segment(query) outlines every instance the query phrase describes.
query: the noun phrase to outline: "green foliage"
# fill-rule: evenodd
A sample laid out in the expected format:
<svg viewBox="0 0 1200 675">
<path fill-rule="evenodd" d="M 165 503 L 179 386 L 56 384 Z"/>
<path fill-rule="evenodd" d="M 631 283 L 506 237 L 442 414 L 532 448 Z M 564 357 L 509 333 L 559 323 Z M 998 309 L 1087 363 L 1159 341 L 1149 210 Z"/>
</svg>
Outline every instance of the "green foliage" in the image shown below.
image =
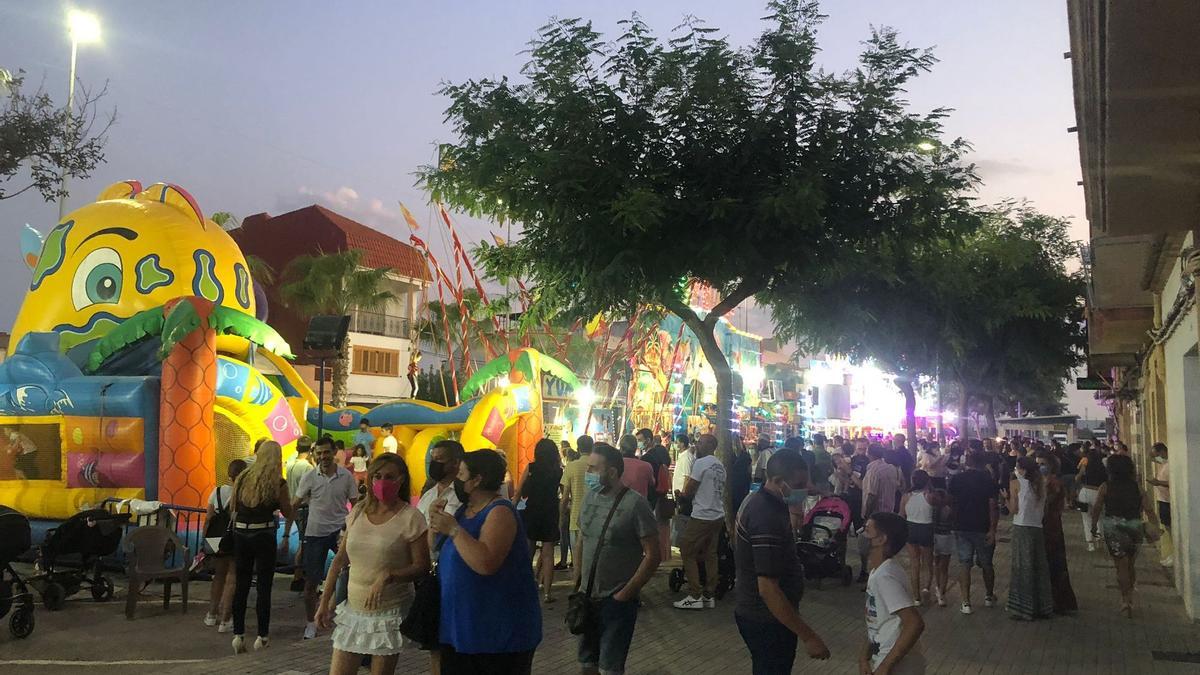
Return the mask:
<svg viewBox="0 0 1200 675">
<path fill-rule="evenodd" d="M 888 370 L 909 381 L 934 374 L 940 364 L 942 376 L 956 381 L 990 413 L 994 401 L 1011 410 L 1017 400 L 1029 401 L 1022 409 L 1047 414 L 1058 412 L 1064 381 L 1079 363 L 1084 345 L 1082 326 L 1083 279 L 1066 268 L 1077 250 L 1068 235 L 1068 221 L 1039 213 L 1027 205 L 1008 202 L 995 207 L 977 209 L 956 224 L 957 234 L 924 240 L 881 239 L 861 255 L 848 255 L 835 271 L 814 275 L 792 288 L 789 301 L 774 305 L 776 322 L 784 336 L 796 338 L 802 350 L 840 353 L 858 361 L 874 359 Z M 946 397 L 964 409 L 959 391 Z"/>
<path fill-rule="evenodd" d="M 396 297 L 383 283 L 390 269 L 362 269 L 362 252 L 356 249 L 340 252 L 303 256 L 291 261 L 282 275 L 286 283 L 280 288 L 282 299 L 292 308 L 306 313 L 344 315 L 355 309 L 370 311 L 378 310 Z"/>
<path fill-rule="evenodd" d="M 362 269 L 362 253 L 359 249 L 347 251 L 304 256 L 292 260 L 284 271 L 283 278 L 285 282 L 280 289 L 282 300 L 290 308 L 302 314 L 348 315 L 354 310 L 372 311 L 383 307 L 396 296 L 384 285 L 389 268 Z M 331 401 L 337 407 L 345 404 L 349 371 L 350 346 L 347 339 L 334 362 Z"/>
<path fill-rule="evenodd" d="M 31 94 L 23 91 L 24 71 L 19 70 L 14 77 L 1 70 L 5 77 L 0 78 L 0 95 L 5 99 L 0 105 L 0 200 L 14 197 L 30 189 L 37 189 L 45 201 L 50 202 L 67 195 L 61 184 L 63 177 L 88 178 L 95 167 L 104 161 L 103 148 L 107 140 L 106 133 L 115 120 L 115 111 L 106 119 L 98 119 L 98 102 L 107 93 L 107 88 L 93 93 L 81 87 L 76 96 L 74 110 L 58 104 L 40 87 Z M 15 180 L 24 187 L 15 188 L 10 185 Z"/>
<path fill-rule="evenodd" d="M 963 192 L 977 181 L 971 167 L 962 164 L 963 140 L 941 140 L 944 109 L 922 114 L 910 113 L 902 93 L 911 80 L 934 64 L 930 52 L 902 45 L 891 28 L 872 30 L 853 72 L 830 74 L 815 67 L 820 9 L 812 0 L 768 1 L 764 31 L 754 44 L 740 49 L 698 20 L 688 19 L 663 41 L 636 15 L 620 24 L 623 34 L 608 42 L 583 19 L 551 20 L 532 40 L 520 81 L 488 78 L 447 85 L 441 92 L 451 100 L 446 115 L 458 140 L 440 146 L 440 163 L 420 171 L 420 181 L 436 198 L 474 215 L 520 222 L 523 236 L 503 248 L 482 244 L 475 254 L 492 276 L 529 278 L 533 299 L 527 319 L 587 319 L 601 311 L 630 317 L 641 304 L 660 305 L 680 317 L 695 334 L 716 376 L 722 448 L 727 448 L 733 376 L 713 332 L 717 319 L 753 295 L 769 305 L 787 298 L 782 291 L 809 270 L 835 268 L 840 257 L 881 240 L 920 239 L 945 229 L 965 203 Z M 680 280 L 705 282 L 723 298 L 710 312 L 696 313 L 680 295 Z"/>
<path fill-rule="evenodd" d="M 160 358 L 166 358 L 177 344 L 199 329 L 202 324 L 200 316 L 192 302 L 185 299 L 175 304 L 170 310 L 165 313 L 161 334 L 162 341 L 159 353 Z"/>
</svg>

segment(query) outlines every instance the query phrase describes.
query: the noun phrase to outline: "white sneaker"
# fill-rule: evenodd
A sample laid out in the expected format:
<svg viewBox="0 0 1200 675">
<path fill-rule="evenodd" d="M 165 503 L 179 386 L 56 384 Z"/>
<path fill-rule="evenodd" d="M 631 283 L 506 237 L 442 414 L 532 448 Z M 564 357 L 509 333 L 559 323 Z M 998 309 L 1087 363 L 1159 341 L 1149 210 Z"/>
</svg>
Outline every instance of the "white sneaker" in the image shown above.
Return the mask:
<svg viewBox="0 0 1200 675">
<path fill-rule="evenodd" d="M 244 643 L 244 639 L 242 635 L 235 635 L 232 640 L 232 647 L 235 655 L 246 653 L 246 648 Z"/>
<path fill-rule="evenodd" d="M 937 606 L 943 608 L 947 606 L 947 603 L 940 589 L 940 588 L 935 587 L 934 590 L 935 599 Z"/>
<path fill-rule="evenodd" d="M 991 608 L 995 606 L 997 602 L 997 598 L 993 595 L 985 596 L 985 607 Z"/>
<path fill-rule="evenodd" d="M 204 621 L 203 620 L 205 626 L 209 627 L 216 626 L 218 622 L 218 616 L 210 612 L 205 614 Z"/>
<path fill-rule="evenodd" d="M 308 622 L 305 627 L 303 635 L 303 639 L 307 640 L 315 638 L 317 633 L 317 628 L 315 622 Z"/>
<path fill-rule="evenodd" d="M 258 636 L 254 644 L 255 651 L 259 651 L 268 647 L 269 645 L 269 638 L 261 636 Z"/>
<path fill-rule="evenodd" d="M 220 623 L 217 628 L 217 633 L 227 633 L 232 631 L 233 627 L 232 619 L 228 621 L 224 621 Z"/>
<path fill-rule="evenodd" d="M 1095 544 L 1092 542 L 1088 542 L 1087 547 L 1088 551 L 1093 553 L 1096 549 Z"/>
<path fill-rule="evenodd" d="M 704 607 L 710 609 L 715 607 L 715 597 L 703 597 L 702 599 L 704 603 Z"/>
<path fill-rule="evenodd" d="M 970 604 L 966 602 L 963 602 L 960 610 L 962 614 L 967 615 L 972 614 L 972 608 Z"/>
<path fill-rule="evenodd" d="M 919 598 L 915 598 L 914 601 L 914 606 L 919 607 L 923 606 L 922 605 L 922 600 Z"/>
<path fill-rule="evenodd" d="M 674 607 L 679 609 L 696 610 L 701 610 L 705 608 L 705 602 L 703 598 L 696 598 L 689 595 L 683 599 L 673 603 Z"/>
<path fill-rule="evenodd" d="M 1173 567 L 1173 556 L 1169 556 L 1162 560 L 1160 564 L 1164 567 Z"/>
</svg>

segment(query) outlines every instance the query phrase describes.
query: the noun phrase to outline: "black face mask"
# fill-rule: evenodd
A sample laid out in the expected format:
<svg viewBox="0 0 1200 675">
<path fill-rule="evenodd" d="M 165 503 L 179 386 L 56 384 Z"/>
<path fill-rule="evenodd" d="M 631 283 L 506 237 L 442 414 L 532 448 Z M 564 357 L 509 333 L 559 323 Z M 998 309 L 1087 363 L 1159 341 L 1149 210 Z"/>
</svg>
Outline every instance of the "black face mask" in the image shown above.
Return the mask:
<svg viewBox="0 0 1200 675">
<path fill-rule="evenodd" d="M 445 463 L 440 461 L 430 461 L 429 465 L 428 474 L 430 479 L 436 482 L 440 482 L 445 476 Z"/>
<path fill-rule="evenodd" d="M 455 493 L 460 503 L 466 504 L 470 494 L 465 490 L 465 486 L 464 482 L 458 479 L 455 479 L 454 486 Z"/>
</svg>

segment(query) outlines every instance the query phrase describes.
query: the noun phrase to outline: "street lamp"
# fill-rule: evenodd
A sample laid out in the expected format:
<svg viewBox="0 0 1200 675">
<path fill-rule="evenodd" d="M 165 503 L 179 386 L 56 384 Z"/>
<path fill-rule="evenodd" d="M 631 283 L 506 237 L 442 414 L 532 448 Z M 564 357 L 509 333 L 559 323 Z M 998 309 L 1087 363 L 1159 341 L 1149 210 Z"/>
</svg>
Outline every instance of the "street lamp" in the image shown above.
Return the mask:
<svg viewBox="0 0 1200 675">
<path fill-rule="evenodd" d="M 71 52 L 69 74 L 69 85 L 67 107 L 69 125 L 71 120 L 75 87 L 77 54 L 78 45 L 98 42 L 101 37 L 101 31 L 99 19 L 94 13 L 73 9 L 68 12 L 67 18 L 68 32 L 71 42 Z M 67 177 L 64 171 L 61 181 L 62 194 L 59 199 L 59 222 L 65 215 L 65 205 Z"/>
</svg>

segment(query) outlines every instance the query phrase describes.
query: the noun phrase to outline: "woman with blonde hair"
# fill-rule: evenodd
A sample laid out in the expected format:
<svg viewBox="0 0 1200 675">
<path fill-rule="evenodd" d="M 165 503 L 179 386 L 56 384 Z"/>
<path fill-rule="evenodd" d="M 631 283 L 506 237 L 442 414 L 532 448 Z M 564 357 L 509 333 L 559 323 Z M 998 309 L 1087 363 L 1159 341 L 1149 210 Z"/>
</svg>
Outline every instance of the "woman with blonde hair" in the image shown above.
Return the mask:
<svg viewBox="0 0 1200 675">
<path fill-rule="evenodd" d="M 320 627 L 326 630 L 336 624 L 332 635 L 333 649 L 330 672 L 336 675 L 354 675 L 364 655 L 371 655 L 371 675 L 389 675 L 394 672 L 404 641 L 400 631 L 400 625 L 411 604 L 413 594 L 412 581 L 428 572 L 431 563 L 426 521 L 419 510 L 409 504 L 411 481 L 407 466 L 402 458 L 394 453 L 383 453 L 375 458 L 367 469 L 366 495 L 351 511 L 335 557 L 328 573 L 317 616 Z M 347 601 L 334 606 L 336 580 L 346 565 L 350 566 Z"/>
<path fill-rule="evenodd" d="M 247 651 L 244 643 L 245 617 L 252 576 L 256 576 L 257 593 L 256 597 L 257 637 L 254 647 L 257 651 L 268 646 L 272 583 L 276 564 L 276 530 L 278 526 L 277 510 L 290 519 L 292 512 L 287 485 L 282 475 L 282 448 L 274 440 L 266 440 L 257 445 L 253 464 L 236 478 L 233 485 L 231 503 L 234 537 L 235 587 L 233 602 L 233 619 L 234 637 L 232 643 L 235 654 Z"/>
</svg>

